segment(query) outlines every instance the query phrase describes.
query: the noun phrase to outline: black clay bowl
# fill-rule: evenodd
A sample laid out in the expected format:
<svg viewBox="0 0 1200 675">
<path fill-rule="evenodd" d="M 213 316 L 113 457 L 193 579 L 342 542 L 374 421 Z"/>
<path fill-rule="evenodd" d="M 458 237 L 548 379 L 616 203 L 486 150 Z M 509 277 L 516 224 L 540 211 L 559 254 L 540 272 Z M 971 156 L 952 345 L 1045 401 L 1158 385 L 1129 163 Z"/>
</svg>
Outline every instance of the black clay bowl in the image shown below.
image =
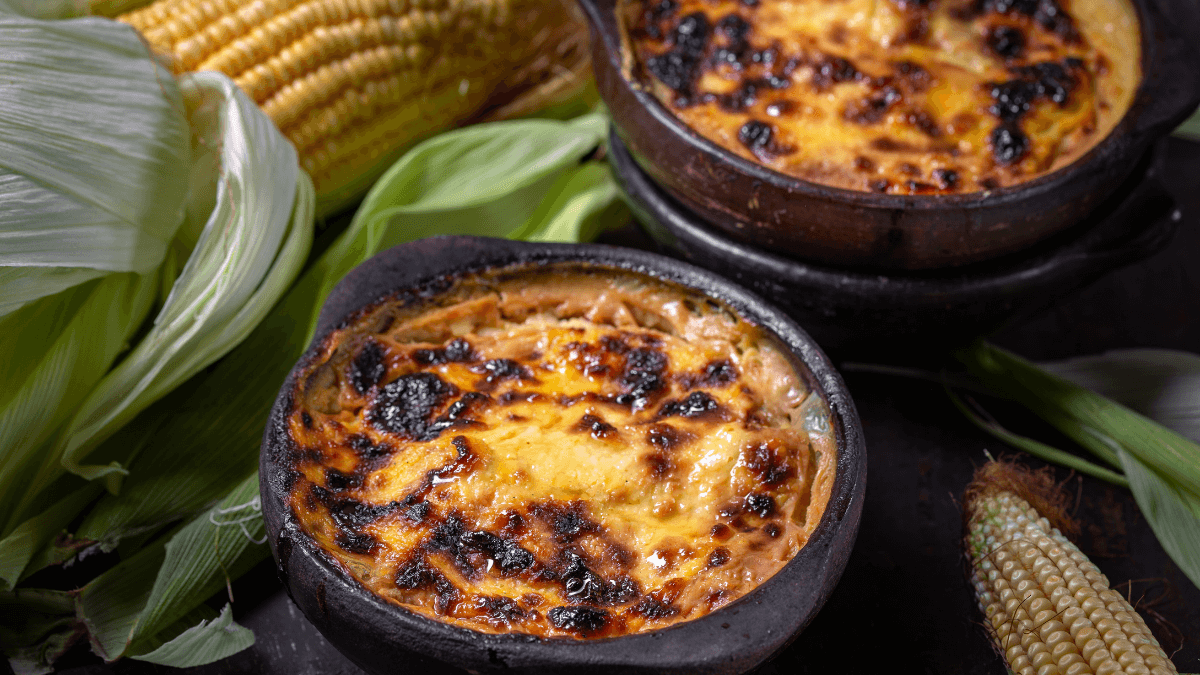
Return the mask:
<svg viewBox="0 0 1200 675">
<path fill-rule="evenodd" d="M 744 285 L 791 314 L 836 358 L 918 361 L 937 356 L 1020 317 L 1030 315 L 1110 271 L 1153 254 L 1167 245 L 1181 220 L 1174 201 L 1156 177 L 1163 171 L 1161 143 L 1139 163 L 1133 174 L 1100 209 L 1104 217 L 1093 218 L 1030 249 L 1002 259 L 949 270 L 876 273 L 801 262 L 752 247 L 725 236 L 654 183 L 629 154 L 614 133 L 610 137 L 611 163 L 637 218 L 663 251 L 717 272 Z"/>
<path fill-rule="evenodd" d="M 532 244 L 471 237 L 436 237 L 394 247 L 361 264 L 339 283 L 323 306 L 314 343 L 282 386 L 267 425 L 260 459 L 261 495 L 269 542 L 289 594 L 310 621 L 343 653 L 370 673 L 500 672 L 549 673 L 655 673 L 724 674 L 743 673 L 780 651 L 812 618 L 831 593 L 847 562 L 861 518 L 866 474 L 866 459 L 859 419 L 841 378 L 811 338 L 783 313 L 723 278 L 685 263 L 651 253 L 599 245 Z M 774 576 L 744 597 L 706 616 L 656 632 L 596 640 L 542 639 L 516 634 L 490 635 L 434 621 L 387 602 L 370 593 L 329 560 L 299 528 L 286 499 L 290 471 L 285 462 L 291 448 L 286 422 L 295 375 L 333 329 L 359 310 L 398 291 L 422 290 L 449 276 L 516 265 L 535 266 L 558 262 L 571 262 L 627 269 L 695 289 L 719 300 L 774 335 L 794 357 L 799 370 L 831 407 L 839 454 L 829 504 L 806 546 Z"/>
<path fill-rule="evenodd" d="M 1126 177 L 1152 142 L 1166 135 L 1200 103 L 1200 56 L 1194 36 L 1200 33 L 1200 10 L 1194 0 L 1134 0 L 1142 27 L 1143 78 L 1131 108 L 1111 134 L 1073 164 L 1025 183 L 985 193 L 913 196 L 887 195 L 833 188 L 787 176 L 737 156 L 693 132 L 638 83 L 615 10 L 617 0 L 580 0 L 591 25 L 593 64 L 600 93 L 607 104 L 620 135 L 640 166 L 677 201 L 729 238 L 810 262 L 875 269 L 928 269 L 956 266 L 998 257 L 1032 245 L 1085 219 Z"/>
</svg>

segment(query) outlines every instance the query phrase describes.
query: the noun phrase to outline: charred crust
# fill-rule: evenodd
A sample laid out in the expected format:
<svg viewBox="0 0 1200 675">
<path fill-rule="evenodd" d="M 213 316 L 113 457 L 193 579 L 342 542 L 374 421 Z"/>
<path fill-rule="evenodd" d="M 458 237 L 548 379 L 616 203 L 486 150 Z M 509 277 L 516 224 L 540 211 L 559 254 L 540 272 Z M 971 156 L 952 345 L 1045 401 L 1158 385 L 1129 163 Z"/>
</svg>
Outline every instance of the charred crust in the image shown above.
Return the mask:
<svg viewBox="0 0 1200 675">
<path fill-rule="evenodd" d="M 335 491 L 341 491 L 361 486 L 364 477 L 356 472 L 348 473 L 344 473 L 334 468 L 330 467 L 325 469 L 325 485 L 327 489 Z"/>
<path fill-rule="evenodd" d="M 587 516 L 583 502 L 577 501 L 566 503 L 554 500 L 545 500 L 531 505 L 530 514 L 543 521 L 551 530 L 556 541 L 561 544 L 568 544 L 585 535 L 599 533 L 600 527 Z"/>
<path fill-rule="evenodd" d="M 743 450 L 742 459 L 748 471 L 753 475 L 763 484 L 769 486 L 776 486 L 795 475 L 795 470 L 777 441 L 768 441 L 746 446 Z"/>
<path fill-rule="evenodd" d="M 722 566 L 729 562 L 731 558 L 730 552 L 725 547 L 718 547 L 709 554 L 706 563 L 707 567 L 714 568 Z"/>
<path fill-rule="evenodd" d="M 733 534 L 733 532 L 729 526 L 723 523 L 717 523 L 710 529 L 710 536 L 717 541 L 727 541 Z"/>
<path fill-rule="evenodd" d="M 560 629 L 581 633 L 585 635 L 599 631 L 609 622 L 609 615 L 607 611 L 596 607 L 579 606 L 571 607 L 555 607 L 547 612 L 547 617 L 554 626 Z"/>
<path fill-rule="evenodd" d="M 769 537 L 773 539 L 779 537 L 782 532 L 780 526 L 774 523 L 768 523 L 763 528 L 763 532 Z"/>
<path fill-rule="evenodd" d="M 691 435 L 684 431 L 663 423 L 657 423 L 650 426 L 646 434 L 646 442 L 664 452 L 669 452 L 683 445 L 691 439 Z"/>
<path fill-rule="evenodd" d="M 384 350 L 375 340 L 368 340 L 351 362 L 349 375 L 352 386 L 360 395 L 365 394 L 382 380 L 387 371 L 385 362 L 386 355 Z"/>
<path fill-rule="evenodd" d="M 668 364 L 667 356 L 660 351 L 650 348 L 630 349 L 625 356 L 625 362 L 619 382 L 625 391 L 613 398 L 617 404 L 630 406 L 636 411 L 645 408 L 654 396 L 664 388 L 665 384 L 663 376 Z"/>
<path fill-rule="evenodd" d="M 997 25 L 988 29 L 985 39 L 986 46 L 997 56 L 1006 60 L 1018 59 L 1024 54 L 1025 46 L 1025 35 L 1019 28 L 1005 25 Z"/>
<path fill-rule="evenodd" d="M 813 72 L 811 81 L 814 87 L 820 90 L 826 89 L 833 84 L 856 81 L 862 77 L 861 73 L 851 62 L 844 58 L 827 55 L 813 65 Z"/>
<path fill-rule="evenodd" d="M 939 168 L 932 171 L 932 177 L 941 189 L 948 190 L 954 189 L 959 184 L 959 174 L 955 171 L 951 169 Z"/>
<path fill-rule="evenodd" d="M 660 452 L 656 452 L 645 456 L 643 459 L 649 468 L 651 475 L 660 480 L 667 478 L 674 471 L 675 467 L 674 463 L 666 453 Z"/>
<path fill-rule="evenodd" d="M 707 17 L 701 12 L 695 12 L 682 18 L 671 32 L 670 38 L 673 48 L 666 53 L 646 59 L 647 69 L 665 85 L 676 93 L 679 104 L 688 105 L 694 93 L 694 87 L 711 32 Z"/>
<path fill-rule="evenodd" d="M 662 405 L 659 410 L 657 416 L 661 418 L 678 416 L 688 418 L 694 418 L 714 414 L 720 410 L 720 404 L 708 394 L 702 391 L 695 391 L 688 395 L 685 399 L 669 401 Z"/>
<path fill-rule="evenodd" d="M 370 554 L 374 552 L 378 545 L 377 540 L 372 535 L 357 532 L 347 531 L 338 531 L 334 538 L 336 544 L 345 551 L 349 553 L 362 554 Z"/>
<path fill-rule="evenodd" d="M 770 495 L 764 494 L 754 493 L 746 496 L 744 503 L 744 507 L 746 512 L 755 514 L 763 518 L 771 517 L 776 511 L 776 506 L 774 498 Z"/>
<path fill-rule="evenodd" d="M 479 357 L 468 342 L 462 338 L 457 338 L 447 343 L 444 347 L 433 349 L 424 349 L 416 350 L 413 354 L 413 360 L 419 364 L 427 366 L 434 365 L 442 365 L 448 363 L 471 363 L 477 361 Z"/>
<path fill-rule="evenodd" d="M 638 615 L 650 620 L 659 620 L 673 617 L 679 613 L 679 608 L 669 602 L 665 602 L 657 593 L 651 593 L 643 598 L 627 611 L 631 614 Z"/>
<path fill-rule="evenodd" d="M 486 375 L 484 380 L 488 385 L 507 380 L 533 380 L 532 376 L 528 369 L 512 359 L 491 359 L 475 370 L 475 371 Z"/>
<path fill-rule="evenodd" d="M 990 143 L 993 155 L 997 163 L 1001 165 L 1010 165 L 1020 160 L 1028 151 L 1030 144 L 1029 139 L 1015 122 L 1005 122 L 995 128 L 990 136 Z"/>
<path fill-rule="evenodd" d="M 898 88 L 891 86 L 886 86 L 864 99 L 848 104 L 843 114 L 844 119 L 859 125 L 871 125 L 881 122 L 889 111 L 903 100 L 903 96 Z"/>
<path fill-rule="evenodd" d="M 585 433 L 589 433 L 594 438 L 601 440 L 611 439 L 617 434 L 617 430 L 613 425 L 609 424 L 597 415 L 592 413 L 586 413 L 573 428 L 574 431 Z"/>
<path fill-rule="evenodd" d="M 452 396 L 458 393 L 458 388 L 432 373 L 419 372 L 404 375 L 384 386 L 377 397 L 370 412 L 370 421 L 375 427 L 407 440 L 426 441 L 437 437 L 442 430 L 434 427 L 433 415 Z"/>
<path fill-rule="evenodd" d="M 304 428 L 310 430 L 313 428 L 313 418 L 308 412 L 304 411 L 305 412 L 301 412 L 301 421 Z"/>
</svg>

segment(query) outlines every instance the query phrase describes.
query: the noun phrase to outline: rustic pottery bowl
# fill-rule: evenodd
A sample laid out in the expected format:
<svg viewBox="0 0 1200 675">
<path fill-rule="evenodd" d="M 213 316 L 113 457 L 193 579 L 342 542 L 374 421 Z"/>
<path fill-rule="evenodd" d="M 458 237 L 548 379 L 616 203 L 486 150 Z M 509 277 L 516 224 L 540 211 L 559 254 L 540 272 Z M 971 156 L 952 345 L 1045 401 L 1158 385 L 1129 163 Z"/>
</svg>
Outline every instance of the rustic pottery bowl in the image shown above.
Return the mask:
<svg viewBox="0 0 1200 675">
<path fill-rule="evenodd" d="M 597 245 L 532 244 L 471 237 L 435 237 L 387 249 L 355 269 L 334 289 L 322 309 L 314 342 L 284 383 L 268 420 L 260 458 L 260 489 L 268 538 L 282 579 L 296 605 L 336 648 L 369 673 L 452 672 L 599 673 L 744 673 L 783 649 L 809 622 L 830 595 L 847 562 L 861 518 L 866 474 L 866 457 L 857 412 L 840 377 L 812 339 L 787 316 L 741 288 L 716 275 L 675 260 L 640 251 Z M 695 289 L 724 302 L 777 337 L 794 358 L 800 372 L 829 405 L 839 452 L 829 503 L 809 542 L 775 575 L 739 600 L 700 618 L 659 631 L 598 640 L 544 639 L 518 634 L 486 634 L 435 621 L 385 601 L 364 589 L 301 531 L 287 500 L 290 470 L 286 465 L 291 443 L 286 422 L 295 375 L 335 328 L 361 309 L 400 291 L 417 298 L 436 296 L 439 282 L 455 275 L 517 265 L 535 266 L 567 261 L 627 269 Z"/>
<path fill-rule="evenodd" d="M 609 108 L 619 135 L 638 164 L 666 193 L 726 238 L 798 259 L 832 265 L 911 270 L 950 267 L 995 258 L 1030 246 L 1083 221 L 1124 181 L 1153 142 L 1166 135 L 1200 104 L 1200 56 L 1194 36 L 1200 33 L 1200 9 L 1193 0 L 1133 0 L 1141 24 L 1143 77 L 1131 107 L 1112 132 L 1081 158 L 1059 170 L 1018 185 L 986 192 L 945 195 L 886 195 L 835 188 L 787 176 L 737 156 L 691 130 L 639 83 L 613 0 L 579 0 L 591 25 L 593 62 L 599 91 Z"/>
<path fill-rule="evenodd" d="M 1102 217 L 1094 217 L 1031 248 L 994 261 L 943 270 L 879 273 L 797 261 L 736 241 L 675 200 L 637 165 L 615 133 L 610 134 L 610 157 L 615 172 L 639 221 L 664 252 L 717 272 L 746 286 L 791 314 L 836 358 L 883 358 L 908 362 L 941 355 L 1017 318 L 1030 315 L 1117 268 L 1153 254 L 1168 245 L 1181 220 L 1174 201 L 1158 180 L 1164 151 L 1161 145 L 1139 163 L 1129 178 L 1101 208 Z"/>
</svg>

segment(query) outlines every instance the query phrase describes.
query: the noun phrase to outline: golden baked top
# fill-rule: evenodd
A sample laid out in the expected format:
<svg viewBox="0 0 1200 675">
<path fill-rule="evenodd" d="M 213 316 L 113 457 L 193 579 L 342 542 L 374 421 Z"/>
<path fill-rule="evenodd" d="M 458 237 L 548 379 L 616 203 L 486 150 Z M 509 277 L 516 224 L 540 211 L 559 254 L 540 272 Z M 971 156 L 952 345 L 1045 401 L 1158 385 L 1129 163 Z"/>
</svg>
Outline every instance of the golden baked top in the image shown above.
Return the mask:
<svg viewBox="0 0 1200 675">
<path fill-rule="evenodd" d="M 433 300 L 404 296 L 381 302 L 333 333 L 296 379 L 288 421 L 295 475 L 289 499 L 302 530 L 363 586 L 385 599 L 432 618 L 481 631 L 586 638 L 653 630 L 698 617 L 739 598 L 774 574 L 805 544 L 830 498 L 837 452 L 827 404 L 814 393 L 773 339 L 723 305 L 691 291 L 614 268 L 554 266 L 464 277 Z"/>
<path fill-rule="evenodd" d="M 1140 80 L 1140 33 L 1135 11 L 1127 0 L 623 0 L 622 20 L 627 24 L 639 77 L 662 102 L 693 130 L 743 157 L 801 179 L 847 189 L 901 194 L 968 193 L 1018 184 L 1069 164 L 1107 136 L 1129 107 Z"/>
</svg>

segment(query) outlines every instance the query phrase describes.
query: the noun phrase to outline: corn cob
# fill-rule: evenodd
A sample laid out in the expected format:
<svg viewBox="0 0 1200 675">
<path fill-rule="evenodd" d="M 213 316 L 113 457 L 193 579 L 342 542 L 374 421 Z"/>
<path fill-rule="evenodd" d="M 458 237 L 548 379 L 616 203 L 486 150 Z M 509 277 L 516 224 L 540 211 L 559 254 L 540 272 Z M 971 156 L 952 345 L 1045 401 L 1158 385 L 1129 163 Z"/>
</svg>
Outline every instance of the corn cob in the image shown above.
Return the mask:
<svg viewBox="0 0 1200 675">
<path fill-rule="evenodd" d="M 1178 672 L 1139 614 L 1121 594 L 1110 588 L 1107 578 L 1046 516 L 1063 515 L 1061 492 L 1057 492 L 1050 477 L 1029 472 L 1011 464 L 991 462 L 980 469 L 964 497 L 965 543 L 972 567 L 972 582 L 994 646 L 1004 657 L 1011 672 L 1021 675 L 1110 675 L 1116 673 L 1166 675 Z"/>
<path fill-rule="evenodd" d="M 587 79 L 586 30 L 570 0 L 160 0 L 117 17 L 140 31 L 152 48 L 168 57 L 176 74 L 212 69 L 228 75 L 257 103 L 294 144 L 322 199 L 338 193 L 363 191 L 403 148 L 440 130 L 486 116 L 497 109 L 510 116 L 526 114 L 542 104 L 553 104 L 578 93 Z"/>
</svg>

